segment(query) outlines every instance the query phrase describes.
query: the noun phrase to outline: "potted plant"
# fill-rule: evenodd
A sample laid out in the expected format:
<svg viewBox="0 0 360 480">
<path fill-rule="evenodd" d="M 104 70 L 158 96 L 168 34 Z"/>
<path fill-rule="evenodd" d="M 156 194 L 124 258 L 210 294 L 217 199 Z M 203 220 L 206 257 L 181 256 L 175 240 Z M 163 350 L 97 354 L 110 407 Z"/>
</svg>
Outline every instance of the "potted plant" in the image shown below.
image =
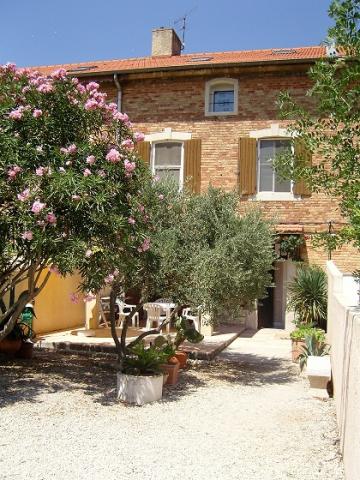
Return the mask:
<svg viewBox="0 0 360 480">
<path fill-rule="evenodd" d="M 311 325 L 299 324 L 295 330 L 290 333 L 290 337 L 292 342 L 292 361 L 297 362 L 302 351 L 305 346 L 305 338 L 310 335 L 314 334 L 319 341 L 325 342 L 325 334 L 324 330 L 316 328 Z"/>
<path fill-rule="evenodd" d="M 302 352 L 299 357 L 301 372 L 306 365 L 307 374 L 313 396 L 324 399 L 324 398 L 328 398 L 327 384 L 331 379 L 331 366 L 329 352 L 330 347 L 322 340 L 319 340 L 315 332 L 305 337 L 305 345 Z"/>
<path fill-rule="evenodd" d="M 170 336 L 166 337 L 160 336 L 156 338 L 154 343 L 156 348 L 158 348 L 163 354 L 166 361 L 159 366 L 164 373 L 164 378 L 166 377 L 164 384 L 171 385 L 176 385 L 178 381 L 179 375 L 180 362 L 175 355 L 175 349 L 172 341 Z"/>
<path fill-rule="evenodd" d="M 191 322 L 183 316 L 178 319 L 175 325 L 177 332 L 174 340 L 173 345 L 175 349 L 175 355 L 178 360 L 180 364 L 180 368 L 185 368 L 187 361 L 188 356 L 186 352 L 179 350 L 180 345 L 186 340 L 193 344 L 198 343 L 203 340 L 204 336 L 197 331 L 193 323 Z"/>
<path fill-rule="evenodd" d="M 142 341 L 137 343 L 123 359 L 121 371 L 117 375 L 117 398 L 127 403 L 141 405 L 161 399 L 163 386 L 163 373 L 160 366 L 167 357 L 160 349 L 154 346 L 145 347 L 145 343 Z"/>
</svg>

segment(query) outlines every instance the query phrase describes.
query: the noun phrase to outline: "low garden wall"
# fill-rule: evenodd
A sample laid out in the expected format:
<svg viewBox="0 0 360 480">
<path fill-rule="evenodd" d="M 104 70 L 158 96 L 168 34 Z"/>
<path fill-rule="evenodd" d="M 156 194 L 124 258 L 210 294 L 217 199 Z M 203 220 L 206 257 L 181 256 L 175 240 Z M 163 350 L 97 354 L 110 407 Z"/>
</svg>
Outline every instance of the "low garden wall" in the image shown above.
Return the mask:
<svg viewBox="0 0 360 480">
<path fill-rule="evenodd" d="M 353 278 L 340 272 L 333 262 L 329 260 L 327 264 L 328 284 L 328 340 L 331 346 L 331 359 L 335 401 L 338 425 L 341 439 L 340 446 L 344 461 L 346 480 L 358 480 L 360 469 L 360 368 L 360 310 L 357 291 L 358 287 Z"/>
</svg>

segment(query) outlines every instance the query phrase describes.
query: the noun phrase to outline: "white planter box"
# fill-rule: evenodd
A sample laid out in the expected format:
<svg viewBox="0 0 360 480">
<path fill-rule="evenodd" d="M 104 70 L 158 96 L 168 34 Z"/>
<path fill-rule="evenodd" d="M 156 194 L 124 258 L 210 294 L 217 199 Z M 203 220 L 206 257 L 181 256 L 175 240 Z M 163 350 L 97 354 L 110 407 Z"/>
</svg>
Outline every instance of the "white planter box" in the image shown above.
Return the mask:
<svg viewBox="0 0 360 480">
<path fill-rule="evenodd" d="M 330 356 L 329 355 L 320 357 L 313 356 L 309 356 L 307 360 L 307 365 L 306 372 L 309 380 L 311 393 L 315 397 L 324 399 L 328 398 L 327 385 L 331 377 L 331 369 Z"/>
<path fill-rule="evenodd" d="M 151 376 L 144 376 L 128 375 L 121 373 L 117 373 L 117 399 L 129 403 L 140 405 L 151 402 L 160 400 L 162 398 L 163 382 L 163 375 Z"/>
</svg>

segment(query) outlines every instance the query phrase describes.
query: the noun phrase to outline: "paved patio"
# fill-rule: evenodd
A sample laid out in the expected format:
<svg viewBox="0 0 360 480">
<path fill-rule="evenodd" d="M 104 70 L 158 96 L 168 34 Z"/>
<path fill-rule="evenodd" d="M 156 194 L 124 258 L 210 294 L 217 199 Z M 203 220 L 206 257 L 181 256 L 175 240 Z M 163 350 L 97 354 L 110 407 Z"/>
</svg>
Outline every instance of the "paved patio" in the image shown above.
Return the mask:
<svg viewBox="0 0 360 480">
<path fill-rule="evenodd" d="M 162 401 L 140 407 L 125 406 L 114 399 L 115 372 L 108 358 L 100 355 L 79 355 L 74 353 L 39 350 L 31 362 L 0 359 L 0 479 L 62 480 L 69 477 L 78 480 L 117 480 L 121 478 L 132 480 L 170 480 L 187 479 L 208 480 L 344 480 L 339 450 L 333 402 L 316 400 L 310 397 L 307 380 L 298 375 L 298 367 L 290 362 L 290 342 L 281 338 L 283 333 L 275 330 L 262 330 L 257 332 L 246 331 L 212 362 L 193 361 L 176 387 L 166 388 Z"/>
<path fill-rule="evenodd" d="M 41 349 L 60 350 L 83 352 L 116 353 L 113 340 L 111 336 L 110 329 L 106 328 L 98 329 L 91 332 L 93 336 L 85 336 L 89 333 L 83 328 L 78 329 L 52 333 L 40 336 L 36 344 L 36 348 Z M 205 336 L 204 340 L 200 343 L 195 345 L 188 342 L 182 344 L 181 349 L 189 353 L 190 357 L 194 359 L 211 360 L 232 342 L 244 331 L 244 327 L 240 325 L 220 325 L 212 336 Z M 143 331 L 135 328 L 129 328 L 127 340 L 129 343 Z M 156 336 L 148 336 L 146 342 L 152 342 Z M 119 336 L 121 334 L 121 330 L 117 328 Z"/>
</svg>

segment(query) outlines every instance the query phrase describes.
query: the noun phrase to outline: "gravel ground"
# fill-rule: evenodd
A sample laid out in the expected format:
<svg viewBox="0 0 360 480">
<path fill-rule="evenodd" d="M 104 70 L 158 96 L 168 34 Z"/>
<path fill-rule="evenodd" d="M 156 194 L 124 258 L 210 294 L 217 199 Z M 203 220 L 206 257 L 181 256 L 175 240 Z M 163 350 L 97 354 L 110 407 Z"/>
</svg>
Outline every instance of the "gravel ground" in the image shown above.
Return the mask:
<svg viewBox="0 0 360 480">
<path fill-rule="evenodd" d="M 257 351 L 244 353 L 244 339 L 239 339 L 214 362 L 193 362 L 183 373 L 178 387 L 167 388 L 162 401 L 140 407 L 126 406 L 114 400 L 115 373 L 108 357 L 38 352 L 31 362 L 0 359 L 0 480 L 98 479 L 115 480 L 121 479 L 164 480 L 180 479 L 295 480 L 340 480 L 344 478 L 339 453 L 333 402 L 316 400 L 309 397 L 307 384 L 287 358 L 280 354 L 261 356 Z"/>
</svg>

